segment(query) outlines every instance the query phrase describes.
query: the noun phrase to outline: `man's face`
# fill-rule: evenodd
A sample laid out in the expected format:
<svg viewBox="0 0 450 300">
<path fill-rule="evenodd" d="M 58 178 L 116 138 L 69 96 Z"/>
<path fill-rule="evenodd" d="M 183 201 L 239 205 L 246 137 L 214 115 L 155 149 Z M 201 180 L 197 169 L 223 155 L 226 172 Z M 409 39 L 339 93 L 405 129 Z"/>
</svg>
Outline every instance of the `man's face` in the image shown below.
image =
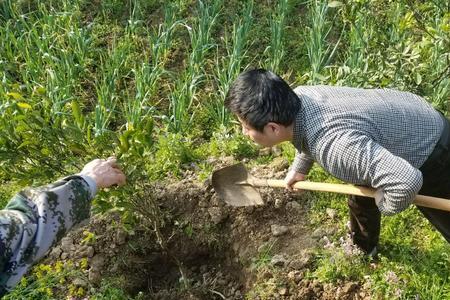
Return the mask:
<svg viewBox="0 0 450 300">
<path fill-rule="evenodd" d="M 261 132 L 253 128 L 246 122 L 240 118 L 238 118 L 241 124 L 242 128 L 242 133 L 256 143 L 264 147 L 271 147 L 281 142 L 274 128 L 270 125 L 271 123 L 268 124 L 264 127 L 263 132 Z"/>
</svg>

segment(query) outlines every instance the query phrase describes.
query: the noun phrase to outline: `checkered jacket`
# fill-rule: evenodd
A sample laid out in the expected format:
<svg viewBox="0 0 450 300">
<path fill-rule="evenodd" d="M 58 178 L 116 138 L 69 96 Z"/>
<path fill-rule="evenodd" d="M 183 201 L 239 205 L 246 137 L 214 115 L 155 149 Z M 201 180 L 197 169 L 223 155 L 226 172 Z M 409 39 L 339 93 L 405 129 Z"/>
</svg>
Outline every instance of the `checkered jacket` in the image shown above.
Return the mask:
<svg viewBox="0 0 450 300">
<path fill-rule="evenodd" d="M 314 161 L 335 177 L 353 184 L 368 186 L 382 190 L 382 198 L 376 199 L 380 212 L 386 215 L 398 213 L 410 205 L 421 188 L 423 179 L 419 169 L 431 153 L 439 139 L 444 125 L 442 116 L 433 107 L 420 97 L 410 93 L 387 89 L 363 89 L 344 87 L 320 86 L 300 86 L 294 90 L 299 97 L 302 105 L 294 123 L 293 142 L 298 152 L 291 168 L 306 175 Z"/>
</svg>

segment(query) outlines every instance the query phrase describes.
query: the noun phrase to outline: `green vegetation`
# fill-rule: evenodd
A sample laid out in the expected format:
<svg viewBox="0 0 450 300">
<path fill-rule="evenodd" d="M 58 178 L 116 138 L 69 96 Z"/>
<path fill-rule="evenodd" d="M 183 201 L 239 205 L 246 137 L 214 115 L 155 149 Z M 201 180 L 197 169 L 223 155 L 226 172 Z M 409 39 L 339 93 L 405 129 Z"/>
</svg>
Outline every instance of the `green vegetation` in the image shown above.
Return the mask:
<svg viewBox="0 0 450 300">
<path fill-rule="evenodd" d="M 118 155 L 132 183 L 142 179 L 158 180 L 169 176 L 178 178 L 193 164 L 198 165 L 197 176 L 204 180 L 211 170 L 207 158 L 231 155 L 237 159 L 257 157 L 257 148 L 240 134 L 240 129 L 222 105 L 229 85 L 242 70 L 255 67 L 266 67 L 275 70 L 293 84 L 325 84 L 402 89 L 422 95 L 436 107 L 447 114 L 450 94 L 450 14 L 446 1 L 387 0 L 317 1 L 290 0 L 266 1 L 179 0 L 175 1 L 145 0 L 116 1 L 58 0 L 0 0 L 0 201 L 2 205 L 21 186 L 44 183 L 71 172 L 75 172 L 92 157 Z M 390 298 L 450 299 L 450 247 L 424 220 L 415 209 L 383 220 L 382 244 L 380 261 L 374 270 L 365 259 L 346 256 L 344 241 L 347 210 L 344 197 L 326 194 L 314 194 L 310 213 L 311 225 L 339 226 L 340 230 L 328 239 L 334 246 L 317 253 L 315 268 L 308 276 L 327 282 L 351 278 L 369 285 L 375 297 Z M 81 266 L 61 267 L 57 261 L 55 266 L 38 266 L 11 295 L 10 299 L 53 299 L 53 284 L 77 275 Z M 130 188 L 107 198 L 100 194 L 94 204 L 95 211 L 103 212 L 112 208 L 119 209 L 127 219 L 132 214 L 130 205 L 123 200 L 133 193 Z M 90 299 L 122 299 L 126 294 L 110 282 L 104 282 Z M 312 180 L 334 181 L 317 167 L 311 175 Z M 325 208 L 337 209 L 337 220 L 327 220 Z M 282 145 L 283 153 L 291 160 L 294 154 L 292 146 Z M 87 292 L 68 289 L 67 296 L 82 297 Z M 263 266 L 269 257 L 269 251 L 254 261 Z"/>
<path fill-rule="evenodd" d="M 78 287 L 70 283 L 75 279 L 82 275 L 82 270 L 86 268 L 87 264 L 86 258 L 79 266 L 74 265 L 74 263 L 70 261 L 64 264 L 59 261 L 54 264 L 40 264 L 34 268 L 31 276 L 27 277 L 23 277 L 16 289 L 2 298 L 5 299 L 55 299 L 54 291 L 53 289 L 60 285 L 67 285 L 68 289 L 67 293 L 69 297 L 83 297 L 86 293 L 86 288 Z"/>
<path fill-rule="evenodd" d="M 308 275 L 312 278 L 318 278 L 324 282 L 336 282 L 343 279 L 349 279 L 361 281 L 364 285 L 373 290 L 374 294 L 386 299 L 410 299 L 416 297 L 423 299 L 448 299 L 450 295 L 450 286 L 448 280 L 450 274 L 448 270 L 450 263 L 448 253 L 450 246 L 440 234 L 432 228 L 427 221 L 416 208 L 411 208 L 395 217 L 383 217 L 381 237 L 378 260 L 374 265 L 366 258 L 355 252 L 349 241 L 346 230 L 346 225 L 348 212 L 345 196 L 319 193 L 314 193 L 314 198 L 311 209 L 311 222 L 317 226 L 330 227 L 338 229 L 337 233 L 328 237 L 323 249 L 319 249 L 315 263 L 315 270 Z M 316 168 L 311 175 L 312 180 L 334 182 L 334 178 L 330 180 L 322 169 Z M 326 213 L 326 208 L 334 208 L 337 212 L 336 220 L 330 220 Z"/>
</svg>

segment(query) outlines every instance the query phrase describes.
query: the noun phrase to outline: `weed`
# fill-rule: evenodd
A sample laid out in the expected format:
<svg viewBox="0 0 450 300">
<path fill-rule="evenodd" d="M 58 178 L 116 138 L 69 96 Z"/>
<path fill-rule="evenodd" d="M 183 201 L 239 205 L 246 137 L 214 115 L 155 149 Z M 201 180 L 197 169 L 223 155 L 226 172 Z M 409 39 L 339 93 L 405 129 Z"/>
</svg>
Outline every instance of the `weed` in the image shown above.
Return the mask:
<svg viewBox="0 0 450 300">
<path fill-rule="evenodd" d="M 271 242 L 264 245 L 260 248 L 258 252 L 258 256 L 252 259 L 252 268 L 257 269 L 265 268 L 269 267 L 271 260 L 273 255 L 272 250 L 275 244 L 275 242 Z"/>
</svg>

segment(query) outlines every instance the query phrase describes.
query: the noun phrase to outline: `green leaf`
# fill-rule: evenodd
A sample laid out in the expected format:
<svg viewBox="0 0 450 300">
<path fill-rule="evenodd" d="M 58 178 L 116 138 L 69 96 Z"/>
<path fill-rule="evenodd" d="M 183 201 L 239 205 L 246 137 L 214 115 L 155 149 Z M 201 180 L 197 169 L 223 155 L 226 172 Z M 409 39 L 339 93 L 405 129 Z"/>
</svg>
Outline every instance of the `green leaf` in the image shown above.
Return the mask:
<svg viewBox="0 0 450 300">
<path fill-rule="evenodd" d="M 23 100 L 23 96 L 19 93 L 15 92 L 10 92 L 6 93 L 6 95 L 11 97 L 15 99 L 16 100 Z"/>
<path fill-rule="evenodd" d="M 20 108 L 25 109 L 30 109 L 33 107 L 29 104 L 24 102 L 18 102 L 17 104 Z"/>
<path fill-rule="evenodd" d="M 420 84 L 422 81 L 422 75 L 421 77 L 420 73 L 416 73 L 416 76 L 415 81 L 417 85 L 421 85 Z"/>
<path fill-rule="evenodd" d="M 77 124 L 80 129 L 84 127 L 84 118 L 82 114 L 81 109 L 77 101 L 75 100 L 74 100 L 71 102 L 72 114 Z"/>
<path fill-rule="evenodd" d="M 47 156 L 48 156 L 52 153 L 51 152 L 48 148 L 42 148 L 41 151 L 42 155 Z"/>
<path fill-rule="evenodd" d="M 34 144 L 32 141 L 28 140 L 26 141 L 25 141 L 18 146 L 17 149 L 20 149 L 29 145 L 30 145 Z"/>
<path fill-rule="evenodd" d="M 45 95 L 46 89 L 44 87 L 40 86 L 39 86 L 35 88 L 34 91 L 36 93 L 40 95 Z"/>
</svg>

